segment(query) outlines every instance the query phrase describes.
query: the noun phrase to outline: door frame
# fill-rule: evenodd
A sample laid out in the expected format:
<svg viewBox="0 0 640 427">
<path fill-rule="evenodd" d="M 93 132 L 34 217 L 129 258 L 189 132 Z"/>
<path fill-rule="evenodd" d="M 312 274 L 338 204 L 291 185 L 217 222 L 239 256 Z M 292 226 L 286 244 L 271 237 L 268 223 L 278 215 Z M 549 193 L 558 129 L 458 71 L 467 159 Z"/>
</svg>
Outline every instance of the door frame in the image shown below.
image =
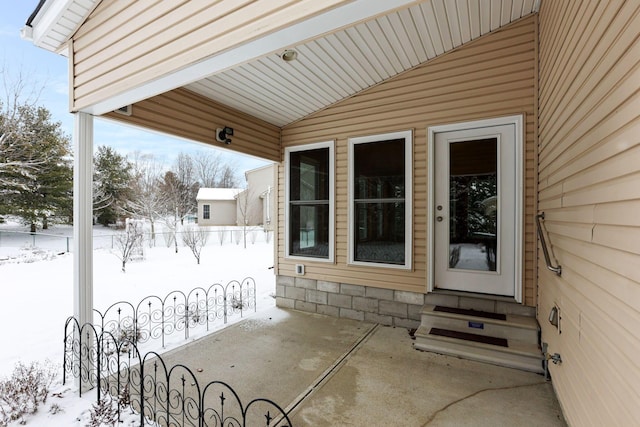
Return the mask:
<svg viewBox="0 0 640 427">
<path fill-rule="evenodd" d="M 514 262 L 514 298 L 517 302 L 522 303 L 523 293 L 523 233 L 524 197 L 523 185 L 524 179 L 523 160 L 524 138 L 524 115 L 508 116 L 427 127 L 428 146 L 427 151 L 427 273 L 427 293 L 435 291 L 435 230 L 434 226 L 435 220 L 435 137 L 436 133 L 506 125 L 515 125 L 515 151 L 516 185 L 515 194 L 516 200 L 515 231 L 515 250 L 516 256 Z"/>
</svg>

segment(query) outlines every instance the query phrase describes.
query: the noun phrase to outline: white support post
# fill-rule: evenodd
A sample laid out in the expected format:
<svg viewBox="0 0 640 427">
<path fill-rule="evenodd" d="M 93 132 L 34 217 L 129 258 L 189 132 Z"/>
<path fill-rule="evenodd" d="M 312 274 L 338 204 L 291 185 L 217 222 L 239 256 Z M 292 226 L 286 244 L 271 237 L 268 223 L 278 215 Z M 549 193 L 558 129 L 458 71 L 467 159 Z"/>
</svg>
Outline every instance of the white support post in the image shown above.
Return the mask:
<svg viewBox="0 0 640 427">
<path fill-rule="evenodd" d="M 92 192 L 93 166 L 93 116 L 88 113 L 75 113 L 74 152 L 74 313 L 81 325 L 93 321 L 93 236 L 92 232 L 93 226 L 93 196 Z"/>
<path fill-rule="evenodd" d="M 74 189 L 73 196 L 74 200 L 73 209 L 74 231 L 73 249 L 74 263 L 74 315 L 81 326 L 93 322 L 93 196 L 92 192 L 93 166 L 93 115 L 80 112 L 75 114 L 74 143 Z M 82 384 L 77 378 L 77 386 L 82 388 L 83 392 L 89 388 L 89 384 L 84 383 L 85 377 Z"/>
</svg>

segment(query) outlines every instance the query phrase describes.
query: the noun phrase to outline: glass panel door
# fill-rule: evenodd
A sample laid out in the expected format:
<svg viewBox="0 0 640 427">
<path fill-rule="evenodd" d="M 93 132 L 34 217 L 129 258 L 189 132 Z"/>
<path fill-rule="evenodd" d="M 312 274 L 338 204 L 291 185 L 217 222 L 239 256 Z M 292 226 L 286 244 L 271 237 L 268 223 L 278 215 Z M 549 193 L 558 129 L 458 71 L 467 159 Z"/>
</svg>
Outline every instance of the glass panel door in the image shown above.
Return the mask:
<svg viewBox="0 0 640 427">
<path fill-rule="evenodd" d="M 488 139 L 454 142 L 449 145 L 449 268 L 465 270 L 497 271 L 498 232 L 497 175 L 497 137 Z"/>
<path fill-rule="evenodd" d="M 517 219 L 519 215 L 519 173 L 515 136 L 515 125 L 509 124 L 439 132 L 434 135 L 434 210 L 432 214 L 434 234 L 434 288 L 509 296 L 515 296 L 516 283 L 520 283 L 520 267 L 516 236 L 520 233 Z"/>
</svg>

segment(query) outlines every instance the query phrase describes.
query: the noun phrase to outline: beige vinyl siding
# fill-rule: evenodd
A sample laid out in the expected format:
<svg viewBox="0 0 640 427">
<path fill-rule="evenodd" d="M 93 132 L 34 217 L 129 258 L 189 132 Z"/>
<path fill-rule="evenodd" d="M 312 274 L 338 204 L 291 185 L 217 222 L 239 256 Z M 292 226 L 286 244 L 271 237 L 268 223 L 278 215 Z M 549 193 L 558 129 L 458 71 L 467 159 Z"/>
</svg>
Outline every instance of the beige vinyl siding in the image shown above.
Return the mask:
<svg viewBox="0 0 640 427">
<path fill-rule="evenodd" d="M 540 17 L 539 209 L 545 211 L 548 234 L 555 256 L 563 269 L 561 278 L 545 269 L 543 260 L 539 264 L 539 313 L 543 320 L 555 303 L 561 309 L 561 334 L 546 321 L 541 321 L 542 339 L 549 343 L 549 352 L 562 354 L 562 365 L 550 365 L 553 382 L 567 421 L 574 426 L 637 425 L 640 418 L 640 223 L 640 5 L 637 1 L 583 1 L 567 2 L 542 1 Z"/>
<path fill-rule="evenodd" d="M 73 77 L 74 109 L 80 109 L 153 79 L 178 70 L 231 48 L 266 35 L 328 9 L 347 2 L 346 0 L 297 0 L 278 0 L 257 2 L 245 0 L 230 0 L 218 2 L 141 0 L 133 1 L 102 1 L 84 24 L 73 37 Z"/>
<path fill-rule="evenodd" d="M 526 188 L 524 301 L 529 305 L 535 305 L 534 273 L 535 249 L 533 218 L 535 211 L 535 131 L 537 127 L 535 111 L 536 78 L 536 17 L 529 17 L 466 45 L 353 97 L 286 127 L 282 131 L 283 147 L 336 139 L 336 262 L 332 265 L 305 261 L 307 278 L 419 292 L 426 292 L 427 234 L 427 127 L 435 125 L 518 114 L 524 114 L 526 122 L 525 178 Z M 347 146 L 348 138 L 410 129 L 414 131 L 413 154 L 413 266 L 412 271 L 347 265 L 348 218 Z M 294 265 L 301 262 L 286 259 L 284 255 L 284 166 L 279 168 L 279 205 L 278 275 L 294 275 Z"/>
<path fill-rule="evenodd" d="M 242 225 L 244 220 L 248 220 L 250 225 L 259 225 L 266 229 L 272 230 L 271 224 L 267 224 L 267 219 L 272 221 L 273 213 L 273 187 L 275 184 L 275 165 L 269 165 L 245 172 L 245 178 L 247 182 L 247 189 L 238 195 L 238 199 L 236 216 L 238 219 L 238 224 Z M 244 197 L 249 197 L 249 202 L 244 202 Z M 266 212 L 267 206 L 272 212 Z M 264 200 L 269 196 L 269 201 Z"/>
<path fill-rule="evenodd" d="M 279 128 L 231 108 L 224 106 L 185 89 L 176 90 L 159 95 L 137 103 L 132 106 L 132 116 L 126 116 L 115 112 L 107 114 L 109 118 L 195 141 L 274 161 L 279 161 L 280 155 L 280 132 Z M 226 126 L 234 128 L 234 135 L 229 146 L 215 140 L 215 129 Z"/>
<path fill-rule="evenodd" d="M 236 226 L 238 218 L 237 215 L 237 211 L 236 200 L 203 200 L 198 202 L 198 226 Z M 202 214 L 204 205 L 210 205 L 210 215 L 209 219 L 204 219 Z"/>
</svg>

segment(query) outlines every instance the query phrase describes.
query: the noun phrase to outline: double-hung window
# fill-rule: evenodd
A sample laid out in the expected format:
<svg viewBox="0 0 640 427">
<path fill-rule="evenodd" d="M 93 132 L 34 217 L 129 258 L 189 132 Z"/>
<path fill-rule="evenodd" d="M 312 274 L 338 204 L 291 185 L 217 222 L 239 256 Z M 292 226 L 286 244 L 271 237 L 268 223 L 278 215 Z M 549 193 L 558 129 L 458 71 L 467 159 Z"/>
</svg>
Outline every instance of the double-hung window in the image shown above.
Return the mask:
<svg viewBox="0 0 640 427">
<path fill-rule="evenodd" d="M 334 221 L 334 173 L 333 169 L 334 157 L 334 142 L 325 142 L 296 147 L 290 147 L 285 150 L 286 183 L 286 253 L 288 257 L 308 257 L 320 260 L 333 261 Z"/>
<path fill-rule="evenodd" d="M 411 175 L 412 131 L 404 131 L 372 136 L 349 139 L 349 260 L 350 264 L 373 265 L 407 269 L 411 268 L 411 244 L 412 186 Z"/>
<path fill-rule="evenodd" d="M 210 219 L 210 205 L 206 204 L 204 204 L 203 207 L 203 219 Z"/>
</svg>

